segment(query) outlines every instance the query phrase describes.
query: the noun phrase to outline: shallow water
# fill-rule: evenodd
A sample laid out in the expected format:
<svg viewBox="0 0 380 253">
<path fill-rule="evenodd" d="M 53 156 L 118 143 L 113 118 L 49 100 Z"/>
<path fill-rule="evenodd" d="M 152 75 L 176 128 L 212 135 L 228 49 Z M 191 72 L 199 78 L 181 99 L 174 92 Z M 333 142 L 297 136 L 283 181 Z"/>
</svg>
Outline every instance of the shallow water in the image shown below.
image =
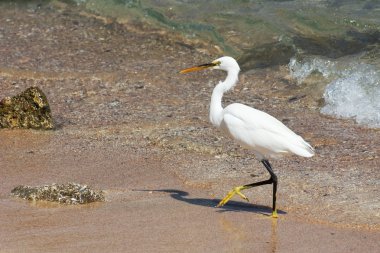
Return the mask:
<svg viewBox="0 0 380 253">
<path fill-rule="evenodd" d="M 305 1 L 299 0 L 277 1 L 253 1 L 215 0 L 208 1 L 152 0 L 116 0 L 107 2 L 96 0 L 80 0 L 76 2 L 84 4 L 88 8 L 101 14 L 123 19 L 137 19 L 167 29 L 177 31 L 190 38 L 200 38 L 210 40 L 218 46 L 226 53 L 238 56 L 245 51 L 263 44 L 279 41 L 289 41 L 301 49 L 312 52 L 318 44 L 318 39 L 326 40 L 325 37 L 337 36 L 336 42 L 341 52 L 322 52 L 326 54 L 339 55 L 361 50 L 355 42 L 365 46 L 376 42 L 372 36 L 377 36 L 380 24 L 380 3 L 376 1 L 339 0 L 335 1 Z M 316 45 L 306 44 L 307 40 L 317 38 Z M 320 40 L 319 46 L 325 50 L 330 47 Z"/>
<path fill-rule="evenodd" d="M 316 56 L 310 60 L 303 61 L 297 72 L 290 70 L 292 75 L 300 84 L 313 71 L 320 71 L 323 77 L 317 83 L 326 87 L 324 95 L 325 104 L 321 110 L 322 113 L 342 118 L 354 118 L 359 124 L 376 128 L 380 127 L 379 105 L 380 83 L 380 1 L 357 1 L 353 0 L 317 1 L 290 0 L 280 1 L 248 1 L 216 0 L 212 1 L 146 0 L 117 0 L 112 1 L 88 0 L 79 0 L 76 2 L 101 15 L 113 17 L 122 22 L 139 21 L 157 29 L 179 34 L 191 41 L 202 41 L 208 43 L 215 48 L 214 55 L 228 54 L 238 58 L 243 70 L 286 64 L 294 65 L 294 56 Z M 357 64 L 359 57 L 346 57 L 360 54 L 366 54 Z"/>
</svg>

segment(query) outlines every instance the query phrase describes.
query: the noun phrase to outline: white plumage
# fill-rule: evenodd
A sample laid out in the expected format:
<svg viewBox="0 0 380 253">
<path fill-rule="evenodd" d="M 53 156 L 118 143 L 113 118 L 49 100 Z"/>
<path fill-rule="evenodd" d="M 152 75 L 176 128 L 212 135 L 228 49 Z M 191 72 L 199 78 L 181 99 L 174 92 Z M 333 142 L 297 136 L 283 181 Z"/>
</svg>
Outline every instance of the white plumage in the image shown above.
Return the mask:
<svg viewBox="0 0 380 253">
<path fill-rule="evenodd" d="M 273 158 L 277 158 L 288 153 L 293 153 L 305 157 L 309 157 L 313 156 L 314 152 L 311 146 L 298 135 L 293 132 L 280 121 L 268 114 L 237 102 L 226 107 L 222 112 L 222 120 L 220 124 L 221 129 L 227 132 L 234 139 L 244 146 L 253 150 L 259 160 Z"/>
<path fill-rule="evenodd" d="M 210 110 L 210 120 L 213 125 L 220 128 L 228 134 L 240 144 L 252 150 L 256 156 L 263 164 L 271 175 L 271 179 L 251 184 L 236 187 L 220 202 L 218 206 L 224 206 L 235 193 L 248 200 L 240 191 L 241 190 L 266 184 L 273 184 L 273 217 L 277 217 L 276 206 L 277 177 L 274 173 L 268 160 L 270 158 L 277 158 L 283 155 L 292 153 L 304 157 L 310 157 L 314 155 L 314 149 L 300 136 L 296 134 L 281 122 L 272 116 L 266 113 L 248 106 L 238 103 L 231 104 L 224 108 L 222 106 L 222 100 L 223 94 L 235 86 L 238 80 L 238 76 L 240 68 L 236 60 L 231 57 L 225 56 L 210 63 L 182 70 L 181 73 L 185 73 L 209 68 L 214 69 L 220 69 L 227 72 L 227 76 L 224 82 L 219 82 L 214 89 L 211 97 Z"/>
</svg>

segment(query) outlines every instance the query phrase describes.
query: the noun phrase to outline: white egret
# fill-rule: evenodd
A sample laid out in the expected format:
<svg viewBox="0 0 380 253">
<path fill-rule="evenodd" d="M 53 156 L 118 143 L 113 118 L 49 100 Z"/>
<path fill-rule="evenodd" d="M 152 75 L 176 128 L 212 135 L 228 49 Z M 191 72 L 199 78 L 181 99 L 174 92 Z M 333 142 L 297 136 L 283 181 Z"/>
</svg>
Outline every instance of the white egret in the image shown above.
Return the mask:
<svg viewBox="0 0 380 253">
<path fill-rule="evenodd" d="M 237 82 L 240 68 L 236 60 L 231 57 L 225 56 L 210 63 L 200 65 L 182 70 L 180 73 L 186 73 L 206 69 L 219 69 L 227 72 L 227 76 L 224 82 L 219 82 L 212 92 L 209 117 L 212 124 L 216 127 L 220 128 L 243 146 L 248 147 L 262 163 L 270 174 L 270 179 L 233 188 L 220 202 L 217 206 L 220 207 L 224 205 L 236 194 L 248 201 L 248 198 L 240 191 L 250 188 L 267 184 L 273 184 L 273 196 L 272 217 L 277 218 L 276 200 L 277 184 L 278 180 L 268 160 L 270 158 L 275 158 L 280 157 L 285 154 L 295 154 L 304 157 L 310 157 L 314 155 L 314 149 L 300 136 L 296 134 L 287 127 L 280 121 L 266 113 L 248 106 L 238 103 L 231 104 L 224 108 L 222 106 L 222 100 L 223 94 L 233 88 Z"/>
</svg>

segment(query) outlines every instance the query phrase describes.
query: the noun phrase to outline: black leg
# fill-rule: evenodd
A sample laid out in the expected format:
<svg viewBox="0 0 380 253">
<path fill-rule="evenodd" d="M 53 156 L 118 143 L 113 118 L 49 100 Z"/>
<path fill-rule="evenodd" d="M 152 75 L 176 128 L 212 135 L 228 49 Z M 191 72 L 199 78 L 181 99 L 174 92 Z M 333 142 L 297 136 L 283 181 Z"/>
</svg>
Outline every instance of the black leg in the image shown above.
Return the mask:
<svg viewBox="0 0 380 253">
<path fill-rule="evenodd" d="M 272 211 L 275 212 L 276 210 L 276 202 L 277 184 L 278 182 L 277 177 L 273 171 L 273 170 L 268 160 L 263 160 L 261 161 L 271 176 L 270 179 L 254 183 L 250 184 L 244 185 L 244 187 L 249 188 L 255 187 L 267 184 L 273 184 L 273 196 Z"/>
<path fill-rule="evenodd" d="M 220 207 L 224 205 L 236 194 L 237 194 L 244 199 L 248 201 L 247 197 L 241 193 L 241 190 L 243 190 L 267 184 L 273 184 L 273 197 L 272 216 L 273 218 L 277 218 L 276 204 L 277 182 L 277 177 L 273 171 L 271 166 L 268 160 L 263 160 L 261 161 L 269 173 L 271 177 L 267 180 L 262 181 L 240 186 L 234 188 L 221 200 L 217 206 L 218 207 Z"/>
<path fill-rule="evenodd" d="M 278 181 L 277 177 L 273 171 L 273 170 L 268 160 L 262 160 L 262 162 L 266 169 L 267 169 L 271 176 L 271 178 L 273 185 L 273 204 L 272 209 L 274 213 L 276 210 L 276 199 L 277 187 Z"/>
</svg>

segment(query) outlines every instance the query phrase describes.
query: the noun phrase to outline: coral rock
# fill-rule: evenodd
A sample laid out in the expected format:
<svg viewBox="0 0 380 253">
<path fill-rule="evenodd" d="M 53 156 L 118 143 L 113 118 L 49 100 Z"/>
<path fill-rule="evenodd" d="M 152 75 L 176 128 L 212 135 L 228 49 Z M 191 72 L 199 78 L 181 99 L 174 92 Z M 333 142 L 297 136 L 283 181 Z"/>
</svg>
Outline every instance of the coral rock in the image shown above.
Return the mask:
<svg viewBox="0 0 380 253">
<path fill-rule="evenodd" d="M 3 98 L 0 102 L 0 128 L 22 128 L 45 129 L 53 129 L 54 125 L 49 104 L 45 95 L 38 87 L 30 87 L 18 95 L 11 98 L 7 97 Z"/>
<path fill-rule="evenodd" d="M 12 195 L 28 200 L 36 201 L 41 200 L 56 202 L 66 204 L 82 204 L 94 202 L 99 201 L 105 201 L 105 197 L 103 192 L 90 189 L 87 185 L 82 185 L 75 183 L 68 183 L 66 184 L 58 184 L 46 185 L 34 187 L 22 185 L 15 187 L 11 192 Z"/>
</svg>

